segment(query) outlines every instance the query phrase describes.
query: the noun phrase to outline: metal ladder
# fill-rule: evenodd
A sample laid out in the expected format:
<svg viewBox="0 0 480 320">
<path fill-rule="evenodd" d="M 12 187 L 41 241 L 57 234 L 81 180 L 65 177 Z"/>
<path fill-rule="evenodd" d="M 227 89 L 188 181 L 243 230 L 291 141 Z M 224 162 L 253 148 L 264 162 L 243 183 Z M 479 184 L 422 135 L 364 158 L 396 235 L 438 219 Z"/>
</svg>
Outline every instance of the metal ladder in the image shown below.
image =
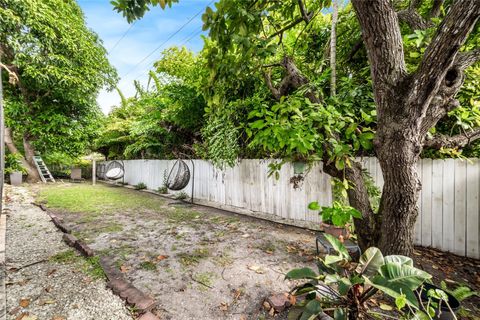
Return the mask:
<svg viewBox="0 0 480 320">
<path fill-rule="evenodd" d="M 47 181 L 55 182 L 55 180 L 51 174 L 43 160 L 40 156 L 34 156 L 34 158 L 33 158 L 37 169 L 39 173 L 41 179 L 43 183 L 47 183 Z"/>
</svg>

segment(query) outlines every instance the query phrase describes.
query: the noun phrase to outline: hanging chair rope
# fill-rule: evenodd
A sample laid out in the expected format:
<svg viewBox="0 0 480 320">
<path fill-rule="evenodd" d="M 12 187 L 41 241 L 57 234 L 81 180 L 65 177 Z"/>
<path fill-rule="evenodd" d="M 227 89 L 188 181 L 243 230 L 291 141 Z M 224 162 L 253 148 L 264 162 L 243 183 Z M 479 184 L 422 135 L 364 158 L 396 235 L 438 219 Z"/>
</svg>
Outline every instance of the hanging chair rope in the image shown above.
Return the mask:
<svg viewBox="0 0 480 320">
<path fill-rule="evenodd" d="M 178 191 L 183 189 L 187 186 L 190 179 L 190 172 L 189 168 L 186 163 L 182 159 L 178 159 L 174 164 L 168 176 L 167 181 L 167 188 L 174 191 Z"/>
</svg>

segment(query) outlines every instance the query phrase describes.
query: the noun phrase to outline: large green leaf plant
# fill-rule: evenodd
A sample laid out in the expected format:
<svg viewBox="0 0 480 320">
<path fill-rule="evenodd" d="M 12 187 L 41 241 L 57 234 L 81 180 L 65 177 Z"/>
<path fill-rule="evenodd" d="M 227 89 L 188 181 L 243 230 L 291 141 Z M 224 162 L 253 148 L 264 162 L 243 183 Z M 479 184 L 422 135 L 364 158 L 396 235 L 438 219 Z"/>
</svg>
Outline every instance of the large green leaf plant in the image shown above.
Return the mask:
<svg viewBox="0 0 480 320">
<path fill-rule="evenodd" d="M 399 255 L 384 256 L 378 248 L 372 247 L 367 249 L 361 256 L 358 262 L 354 262 L 345 246 L 336 238 L 327 234 L 325 236 L 337 254 L 328 255 L 318 261 L 318 273 L 309 268 L 293 269 L 285 275 L 287 280 L 299 280 L 304 279 L 308 281 L 295 287 L 292 291 L 294 295 L 304 297 L 290 312 L 289 319 L 316 319 L 318 315 L 332 314 L 335 320 L 356 319 L 363 316 L 382 318 L 392 318 L 392 314 L 383 314 L 384 309 L 392 310 L 394 318 L 410 318 L 416 314 L 420 319 L 429 318 L 421 311 L 422 307 L 417 298 L 415 291 L 421 287 L 423 283 L 431 279 L 431 275 L 415 267 L 411 258 Z M 394 300 L 394 307 L 389 306 L 384 308 L 371 308 L 369 301 L 376 293 L 382 293 Z"/>
</svg>

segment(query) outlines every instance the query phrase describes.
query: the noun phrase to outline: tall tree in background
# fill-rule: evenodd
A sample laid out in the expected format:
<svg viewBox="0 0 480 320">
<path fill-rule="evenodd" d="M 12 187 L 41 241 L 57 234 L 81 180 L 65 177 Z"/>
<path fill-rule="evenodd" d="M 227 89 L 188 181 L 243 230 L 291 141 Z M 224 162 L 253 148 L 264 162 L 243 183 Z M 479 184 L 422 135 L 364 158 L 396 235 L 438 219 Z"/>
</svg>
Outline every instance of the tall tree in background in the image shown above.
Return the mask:
<svg viewBox="0 0 480 320">
<path fill-rule="evenodd" d="M 210 38 L 205 44 L 210 53 L 208 64 L 211 69 L 212 90 L 209 94 L 209 108 L 221 108 L 232 94 L 245 94 L 245 89 L 237 84 L 259 73 L 264 73 L 264 80 L 274 102 L 270 103 L 257 94 L 243 99 L 242 105 L 253 106 L 248 118 L 252 122 L 247 131 L 253 141 L 268 151 L 280 149 L 297 150 L 303 155 L 312 155 L 323 162 L 323 170 L 333 177 L 346 182 L 349 204 L 362 212 L 362 219 L 354 219 L 355 227 L 361 247 L 378 246 L 387 254 L 411 255 L 413 250 L 413 227 L 418 215 L 417 201 L 421 187 L 416 168 L 423 148 L 460 148 L 480 138 L 480 128 L 467 127 L 457 135 L 440 134 L 436 129 L 437 123 L 461 106 L 456 96 L 465 80 L 464 71 L 480 59 L 479 37 L 469 37 L 480 15 L 480 0 L 451 1 L 433 0 L 392 1 L 386 0 L 352 0 L 363 39 L 351 48 L 350 61 L 364 46 L 368 53 L 377 119 L 375 126 L 371 126 L 371 114 L 361 113 L 360 120 L 352 114 L 357 105 L 358 96 L 348 104 L 338 99 L 327 99 L 316 85 L 316 74 L 305 72 L 310 59 L 295 59 L 294 52 L 301 41 L 307 56 L 319 57 L 308 52 L 319 50 L 316 38 L 304 37 L 304 30 L 313 25 L 322 9 L 332 6 L 330 1 L 295 1 L 281 2 L 270 0 L 255 1 L 233 0 L 220 0 L 215 5 L 215 10 L 208 7 L 203 17 L 206 29 L 210 29 Z M 361 164 L 353 158 L 373 147 L 381 165 L 385 182 L 378 212 L 372 208 Z M 114 4 L 131 21 L 142 16 L 151 4 L 156 5 L 158 1 L 117 0 Z M 402 31 L 416 38 L 418 50 L 405 55 Z M 359 70 L 348 66 L 344 78 L 354 77 Z M 162 7 L 175 1 L 160 1 Z M 292 125 L 291 119 L 300 119 Z M 285 42 L 293 44 L 292 50 Z M 321 66 L 314 69 L 322 71 Z"/>
<path fill-rule="evenodd" d="M 6 134 L 7 145 L 11 153 L 21 154 L 23 148 L 22 162 L 29 174 L 29 181 L 39 180 L 32 158 L 36 151 L 48 152 L 59 151 L 72 155 L 82 153 L 91 142 L 97 129 L 96 124 L 101 114 L 96 102 L 96 95 L 102 87 L 114 85 L 116 78 L 116 73 L 107 60 L 106 53 L 98 36 L 86 27 L 82 11 L 74 0 L 28 0 L 24 1 L 0 0 L 0 47 L 6 68 L 18 78 L 17 84 L 8 86 L 5 91 L 7 129 Z"/>
</svg>

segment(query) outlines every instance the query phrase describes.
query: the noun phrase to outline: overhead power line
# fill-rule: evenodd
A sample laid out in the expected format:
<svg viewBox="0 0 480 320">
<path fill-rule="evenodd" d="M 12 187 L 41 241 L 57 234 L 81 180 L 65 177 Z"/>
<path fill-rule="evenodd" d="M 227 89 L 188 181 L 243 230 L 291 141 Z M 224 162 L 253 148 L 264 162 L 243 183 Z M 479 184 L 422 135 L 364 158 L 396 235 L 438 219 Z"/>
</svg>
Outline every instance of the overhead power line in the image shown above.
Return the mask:
<svg viewBox="0 0 480 320">
<path fill-rule="evenodd" d="M 136 64 L 126 73 L 121 77 L 123 78 L 125 77 L 133 71 L 141 64 L 157 51 L 162 47 L 189 24 L 190 23 L 199 15 L 204 11 L 204 7 L 200 10 L 178 29 L 173 33 L 163 42 L 154 49 L 141 60 Z M 211 5 L 214 1 L 215 0 L 212 0 L 207 6 Z"/>
<path fill-rule="evenodd" d="M 114 50 L 118 45 L 125 37 L 132 28 L 135 25 L 136 21 L 132 23 L 129 27 L 123 34 L 120 38 L 113 46 L 108 52 L 109 54 L 113 52 Z"/>
</svg>

